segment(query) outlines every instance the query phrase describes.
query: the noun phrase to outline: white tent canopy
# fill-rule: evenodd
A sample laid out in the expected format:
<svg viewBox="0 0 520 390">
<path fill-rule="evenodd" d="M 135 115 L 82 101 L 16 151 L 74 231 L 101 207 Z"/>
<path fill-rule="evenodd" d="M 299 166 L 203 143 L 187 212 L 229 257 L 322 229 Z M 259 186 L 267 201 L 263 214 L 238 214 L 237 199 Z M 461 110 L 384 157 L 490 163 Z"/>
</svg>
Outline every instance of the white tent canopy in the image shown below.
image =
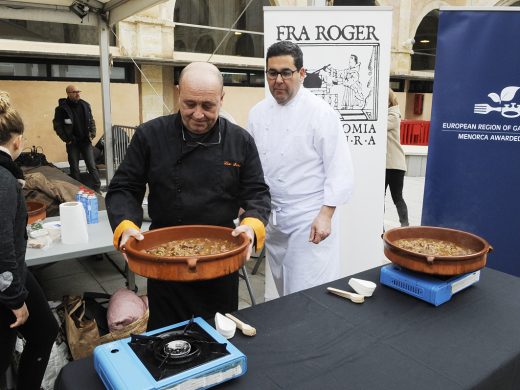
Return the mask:
<svg viewBox="0 0 520 390">
<path fill-rule="evenodd" d="M 165 1 L 166 0 L 48 0 L 44 1 L 22 0 L 18 1 L 0 0 L 0 18 L 49 22 L 71 24 L 79 24 L 97 26 L 99 37 L 101 85 L 102 89 L 103 115 L 105 142 L 105 157 L 107 172 L 107 182 L 113 177 L 114 169 L 112 145 L 110 91 L 110 77 L 109 70 L 110 66 L 109 51 L 109 31 L 111 27 L 120 21 L 146 9 Z"/>
</svg>

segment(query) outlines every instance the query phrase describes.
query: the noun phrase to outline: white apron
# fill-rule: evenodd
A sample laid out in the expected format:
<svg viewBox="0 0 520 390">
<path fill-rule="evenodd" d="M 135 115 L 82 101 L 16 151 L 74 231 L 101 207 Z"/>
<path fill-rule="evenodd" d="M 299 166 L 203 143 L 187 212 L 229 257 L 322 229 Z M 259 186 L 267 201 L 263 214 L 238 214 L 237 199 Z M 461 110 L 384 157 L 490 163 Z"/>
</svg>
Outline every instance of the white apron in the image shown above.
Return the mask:
<svg viewBox="0 0 520 390">
<path fill-rule="evenodd" d="M 266 181 L 270 188 L 272 200 L 272 210 L 266 237 L 267 255 L 278 293 L 284 295 L 340 278 L 339 235 L 339 225 L 338 216 L 333 217 L 332 234 L 318 245 L 308 242 L 312 222 L 323 205 L 338 206 L 347 202 L 351 195 L 353 186 L 353 171 L 349 148 L 337 113 L 324 101 L 302 87 L 287 105 L 280 105 L 270 96 L 255 106 L 250 113 L 248 130 L 253 136 L 259 151 Z"/>
</svg>

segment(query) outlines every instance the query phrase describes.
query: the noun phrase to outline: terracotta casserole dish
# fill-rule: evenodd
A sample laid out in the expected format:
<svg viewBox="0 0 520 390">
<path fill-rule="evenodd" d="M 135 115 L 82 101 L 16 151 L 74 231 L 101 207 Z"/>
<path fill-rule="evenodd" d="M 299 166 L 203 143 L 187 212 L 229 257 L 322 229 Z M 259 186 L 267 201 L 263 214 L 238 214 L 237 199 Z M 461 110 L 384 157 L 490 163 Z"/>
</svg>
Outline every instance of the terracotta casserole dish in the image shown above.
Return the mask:
<svg viewBox="0 0 520 390">
<path fill-rule="evenodd" d="M 26 204 L 28 216 L 28 224 L 31 224 L 41 220 L 44 220 L 46 217 L 46 207 L 43 203 L 35 201 L 27 201 Z"/>
<path fill-rule="evenodd" d="M 425 226 L 413 226 L 392 229 L 387 231 L 383 234 L 384 246 L 384 253 L 388 259 L 394 263 L 410 270 L 430 274 L 451 276 L 475 271 L 484 267 L 486 263 L 487 254 L 493 249 L 486 240 L 476 235 L 460 230 L 446 228 Z M 476 252 L 470 255 L 452 256 L 437 256 L 421 254 L 407 250 L 395 245 L 396 241 L 402 239 L 413 239 L 424 238 L 441 240 L 450 242 L 465 248 L 471 249 Z"/>
<path fill-rule="evenodd" d="M 122 249 L 127 256 L 130 269 L 135 273 L 149 278 L 174 281 L 192 281 L 213 279 L 233 273 L 243 266 L 246 259 L 249 239 L 245 233 L 235 237 L 231 235 L 233 229 L 224 227 L 204 225 L 185 225 L 152 230 L 143 233 L 144 239 L 139 241 L 132 237 L 125 244 Z M 239 245 L 237 249 L 213 255 L 175 256 L 161 256 L 149 254 L 144 251 L 174 240 L 188 239 L 197 238 L 222 239 L 234 242 Z"/>
</svg>

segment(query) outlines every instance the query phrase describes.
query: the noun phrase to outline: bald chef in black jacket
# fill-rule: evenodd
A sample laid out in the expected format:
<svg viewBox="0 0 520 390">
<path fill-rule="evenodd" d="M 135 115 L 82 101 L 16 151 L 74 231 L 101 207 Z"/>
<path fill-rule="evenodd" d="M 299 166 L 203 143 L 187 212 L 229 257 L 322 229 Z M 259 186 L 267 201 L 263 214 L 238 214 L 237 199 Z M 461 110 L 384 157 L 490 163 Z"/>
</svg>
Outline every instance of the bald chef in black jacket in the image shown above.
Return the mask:
<svg viewBox="0 0 520 390">
<path fill-rule="evenodd" d="M 148 204 L 149 215 L 152 221 L 150 229 L 179 225 L 202 224 L 223 226 L 232 228 L 241 208 L 246 211 L 241 215 L 241 224 L 232 231 L 235 236 L 244 231 L 252 240 L 247 257 L 251 254 L 253 241 L 258 249 L 262 247 L 265 239 L 265 228 L 270 212 L 270 197 L 254 140 L 245 130 L 218 116 L 224 95 L 222 75 L 213 64 L 194 62 L 185 67 L 179 78 L 179 113 L 156 118 L 141 125 L 136 130 L 123 161 L 111 181 L 106 197 L 106 204 L 109 218 L 114 234 L 114 246 L 121 247 L 131 235 L 143 240 L 139 227 L 143 219 L 142 203 L 147 183 L 149 187 Z M 189 319 L 192 315 L 210 318 L 217 312 L 230 312 L 238 309 L 238 271 L 229 275 L 212 280 L 189 282 L 177 282 L 148 279 L 147 289 L 150 311 L 148 330 L 155 329 Z"/>
</svg>

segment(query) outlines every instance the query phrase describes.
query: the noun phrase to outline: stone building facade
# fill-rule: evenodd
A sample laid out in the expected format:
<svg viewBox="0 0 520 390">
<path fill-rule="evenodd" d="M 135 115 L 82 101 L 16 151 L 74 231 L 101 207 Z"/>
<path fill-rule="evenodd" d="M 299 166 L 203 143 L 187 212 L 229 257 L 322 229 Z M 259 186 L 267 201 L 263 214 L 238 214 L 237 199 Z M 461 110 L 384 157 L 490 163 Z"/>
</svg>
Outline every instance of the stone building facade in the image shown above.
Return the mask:
<svg viewBox="0 0 520 390">
<path fill-rule="evenodd" d="M 192 61 L 210 61 L 225 70 L 226 92 L 224 107 L 240 124 L 245 125 L 249 109 L 264 96 L 263 81 L 263 22 L 261 10 L 263 5 L 284 6 L 332 6 L 341 4 L 360 5 L 357 1 L 305 0 L 254 0 L 247 11 L 242 13 L 248 1 L 244 0 L 169 0 L 119 22 L 111 33 L 111 59 L 114 65 L 113 72 L 119 71 L 124 73 L 119 81 L 111 83 L 113 124 L 133 126 L 150 119 L 176 110 L 176 76 L 181 67 Z M 74 77 L 89 72 L 99 59 L 96 30 L 85 26 L 60 25 L 34 21 L 13 20 L 4 14 L 0 19 L 0 89 L 7 89 L 21 108 L 22 114 L 29 125 L 29 143 L 40 145 L 47 151 L 51 161 L 66 160 L 65 154 L 53 133 L 51 120 L 57 99 L 63 97 L 65 86 L 73 81 L 85 91 L 84 98 L 92 104 L 97 122 L 102 121 L 100 84 L 95 78 Z M 401 104 L 405 109 L 405 118 L 429 119 L 434 70 L 436 27 L 439 8 L 445 6 L 519 6 L 520 1 L 500 0 L 384 0 L 365 2 L 374 5 L 393 7 L 391 74 L 392 87 L 398 90 Z M 421 115 L 414 114 L 413 105 L 415 93 L 424 94 L 424 110 Z M 36 96 L 38 101 L 36 106 L 26 101 Z"/>
</svg>

